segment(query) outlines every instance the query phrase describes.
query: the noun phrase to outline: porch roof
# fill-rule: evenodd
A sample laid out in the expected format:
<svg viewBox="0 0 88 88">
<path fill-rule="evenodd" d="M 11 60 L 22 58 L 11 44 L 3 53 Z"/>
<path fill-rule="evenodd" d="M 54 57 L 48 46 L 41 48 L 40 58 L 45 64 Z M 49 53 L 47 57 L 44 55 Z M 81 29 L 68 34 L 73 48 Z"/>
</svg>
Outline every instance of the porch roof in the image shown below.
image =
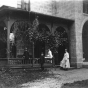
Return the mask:
<svg viewBox="0 0 88 88">
<path fill-rule="evenodd" d="M 26 16 L 24 17 L 29 17 L 29 12 L 32 19 L 32 16 L 34 19 L 35 15 L 39 16 L 39 19 L 46 20 L 51 22 L 55 22 L 58 23 L 56 22 L 60 23 L 58 22 L 62 23 L 61 22 L 66 24 L 69 25 L 73 22 L 75 21 L 71 19 L 69 19 L 63 18 L 49 15 L 44 14 L 30 11 L 31 12 L 21 9 L 20 9 L 13 7 L 3 5 L 0 9 L 0 16 L 2 16 L 14 13 L 15 14 L 21 14 L 22 15 L 23 13 L 23 17 L 25 13 Z"/>
<path fill-rule="evenodd" d="M 55 16 L 48 15 L 40 13 L 34 12 L 31 11 L 30 14 L 31 17 L 37 15 L 35 16 L 39 16 L 39 20 L 40 19 L 49 21 L 53 23 L 63 23 L 68 25 L 68 26 L 74 22 L 76 20 L 71 19 L 63 18 Z"/>
<path fill-rule="evenodd" d="M 16 15 L 16 14 L 22 14 L 22 15 L 26 14 L 28 16 L 29 15 L 29 12 L 21 9 L 19 9 L 14 7 L 6 6 L 4 5 L 2 7 L 0 7 L 0 17 L 11 15 L 13 14 L 13 15 L 15 14 Z M 15 13 L 13 14 L 13 13 Z"/>
<path fill-rule="evenodd" d="M 24 12 L 28 13 L 28 11 L 17 8 L 9 6 L 2 5 L 4 6 L 0 7 L 0 14 L 1 12 L 14 11 Z"/>
</svg>

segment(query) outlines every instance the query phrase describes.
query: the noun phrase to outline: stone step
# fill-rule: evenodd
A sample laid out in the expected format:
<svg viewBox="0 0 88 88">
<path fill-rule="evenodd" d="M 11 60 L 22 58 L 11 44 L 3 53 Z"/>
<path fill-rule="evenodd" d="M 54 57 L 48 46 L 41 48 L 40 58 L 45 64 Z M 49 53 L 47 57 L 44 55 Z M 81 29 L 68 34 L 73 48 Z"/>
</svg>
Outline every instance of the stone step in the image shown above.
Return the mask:
<svg viewBox="0 0 88 88">
<path fill-rule="evenodd" d="M 84 68 L 88 68 L 88 62 L 83 62 L 82 68 L 83 67 Z"/>
</svg>

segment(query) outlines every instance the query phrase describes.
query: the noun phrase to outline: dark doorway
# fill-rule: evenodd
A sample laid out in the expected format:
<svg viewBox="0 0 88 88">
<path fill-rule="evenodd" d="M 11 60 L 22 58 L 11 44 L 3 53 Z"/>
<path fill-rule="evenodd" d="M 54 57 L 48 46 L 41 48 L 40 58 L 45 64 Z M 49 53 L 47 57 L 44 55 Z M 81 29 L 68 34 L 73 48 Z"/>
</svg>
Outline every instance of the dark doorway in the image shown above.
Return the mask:
<svg viewBox="0 0 88 88">
<path fill-rule="evenodd" d="M 85 58 L 85 61 L 88 61 L 88 21 L 86 22 L 85 23 L 83 27 L 82 37 L 83 43 L 83 58 Z"/>
<path fill-rule="evenodd" d="M 65 49 L 68 49 L 68 35 L 66 31 L 63 27 L 58 27 L 55 32 L 57 32 L 55 34 L 59 37 L 61 42 L 60 43 L 58 47 L 58 51 L 55 57 L 55 65 L 59 65 L 61 61 L 62 60 L 64 55 Z"/>
<path fill-rule="evenodd" d="M 65 49 L 66 48 L 65 45 L 60 45 L 58 48 L 58 56 L 57 60 L 58 58 L 57 64 L 60 64 L 60 62 L 62 59 L 64 55 Z"/>
</svg>

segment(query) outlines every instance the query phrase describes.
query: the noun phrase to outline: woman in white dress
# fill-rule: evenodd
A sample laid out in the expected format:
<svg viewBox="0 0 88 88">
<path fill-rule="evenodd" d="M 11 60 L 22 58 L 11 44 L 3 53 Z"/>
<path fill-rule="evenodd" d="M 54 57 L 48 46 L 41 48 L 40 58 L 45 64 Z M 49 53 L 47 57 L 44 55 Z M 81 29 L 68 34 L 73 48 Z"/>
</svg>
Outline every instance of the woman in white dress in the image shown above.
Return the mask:
<svg viewBox="0 0 88 88">
<path fill-rule="evenodd" d="M 48 61 L 51 63 L 52 63 L 53 55 L 52 56 L 52 52 L 49 48 L 48 51 L 48 52 L 45 58 L 47 58 L 52 59 Z"/>
<path fill-rule="evenodd" d="M 49 48 L 48 50 L 48 56 L 51 58 L 53 58 L 52 52 Z"/>
<path fill-rule="evenodd" d="M 65 69 L 71 68 L 70 67 L 69 56 L 69 52 L 68 54 L 67 49 L 65 49 L 64 57 L 63 58 L 60 64 L 60 68 L 61 67 Z"/>
</svg>

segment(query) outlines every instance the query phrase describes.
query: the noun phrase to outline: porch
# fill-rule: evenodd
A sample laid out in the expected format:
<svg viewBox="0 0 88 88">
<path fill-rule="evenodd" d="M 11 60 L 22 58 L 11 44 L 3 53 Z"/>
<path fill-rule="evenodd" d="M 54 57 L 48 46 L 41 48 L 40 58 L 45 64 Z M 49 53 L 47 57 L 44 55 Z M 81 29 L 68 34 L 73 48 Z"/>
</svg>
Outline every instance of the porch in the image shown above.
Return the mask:
<svg viewBox="0 0 88 88">
<path fill-rule="evenodd" d="M 3 66 L 9 66 L 11 68 L 23 68 L 40 67 L 39 62 L 40 53 L 43 52 L 45 54 L 46 54 L 48 47 L 46 43 L 42 42 L 36 41 L 34 45 L 31 42 L 27 41 L 24 40 L 28 40 L 28 36 L 26 36 L 27 30 L 31 27 L 30 23 L 32 23 L 35 19 L 35 13 L 32 13 L 32 11 L 29 15 L 29 12 L 24 11 L 13 8 L 12 9 L 7 7 L 5 8 L 2 9 L 1 14 L 2 13 L 1 17 L 3 16 L 4 20 L 5 18 L 3 14 L 6 14 L 8 13 L 7 20 L 5 20 L 6 25 L 1 25 L 2 27 L 2 31 L 4 28 L 4 34 L 6 33 L 4 40 L 5 39 L 6 39 L 5 44 L 1 44 L 5 46 L 5 51 L 2 51 L 7 55 L 2 55 L 6 57 L 2 57 L 1 55 L 0 63 L 1 63 L 0 65 Z M 61 51 L 59 50 L 62 50 L 62 49 L 59 49 L 62 47 L 64 52 L 64 48 L 68 48 L 68 49 L 70 48 L 68 43 L 71 42 L 68 39 L 69 35 L 68 37 L 67 29 L 69 32 L 68 28 L 63 27 L 63 25 L 68 25 L 70 27 L 72 25 L 73 21 L 71 20 L 64 19 L 51 16 L 43 15 L 44 14 L 39 14 L 37 13 L 38 17 L 39 15 L 39 20 L 40 22 L 38 26 L 40 33 L 41 33 L 44 35 L 50 33 L 54 34 L 56 33 L 59 37 L 59 34 L 65 34 L 60 37 L 64 40 L 66 39 L 67 41 L 63 43 L 58 50 L 58 52 L 59 54 L 54 56 L 55 59 L 54 60 L 50 59 L 47 59 L 44 65 L 46 67 L 51 67 L 55 65 L 59 65 L 59 63 L 61 60 L 63 55 L 60 55 Z M 21 57 L 19 57 L 19 55 L 23 55 L 24 51 L 25 46 L 26 47 L 28 48 L 28 51 L 31 57 L 27 62 L 26 64 L 26 61 Z M 14 34 L 14 37 L 11 42 L 9 38 L 11 33 Z M 49 46 L 53 45 L 51 43 L 53 42 L 51 42 Z M 58 23 L 58 25 L 54 26 L 54 25 Z M 5 12 L 3 9 L 7 10 Z M 22 20 L 18 20 L 18 18 L 19 18 Z M 64 24 L 60 26 L 59 24 Z M 28 19 L 30 16 L 30 20 Z M 1 30 L 0 33 L 2 34 Z M 43 34 L 44 31 L 45 34 Z M 47 40 L 49 39 L 47 38 L 46 38 Z M 2 50 L 0 53 L 1 54 Z M 22 14 L 23 14 L 22 16 L 21 14 Z M 20 14 L 21 16 L 20 18 Z M 15 17 L 19 17 L 17 18 Z M 16 13 L 18 14 L 15 14 Z M 3 13 L 2 12 L 3 11 Z"/>
</svg>

